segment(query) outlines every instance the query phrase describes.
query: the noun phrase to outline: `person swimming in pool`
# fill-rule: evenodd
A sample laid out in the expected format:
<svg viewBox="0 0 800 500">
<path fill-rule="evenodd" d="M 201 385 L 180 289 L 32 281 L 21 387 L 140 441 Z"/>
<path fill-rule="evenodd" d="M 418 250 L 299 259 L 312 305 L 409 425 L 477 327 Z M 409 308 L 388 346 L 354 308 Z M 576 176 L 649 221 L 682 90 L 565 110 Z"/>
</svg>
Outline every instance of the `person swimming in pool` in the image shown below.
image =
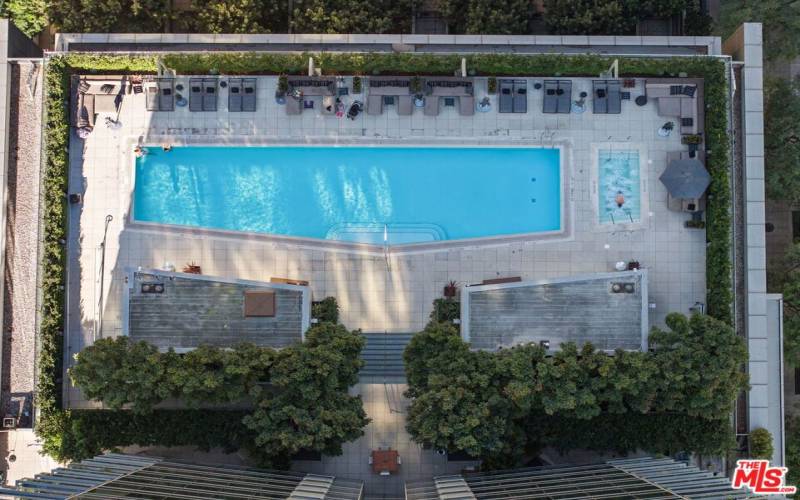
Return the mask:
<svg viewBox="0 0 800 500">
<path fill-rule="evenodd" d="M 134 151 L 136 158 L 141 158 L 147 153 L 146 149 L 142 148 L 142 147 L 137 145 L 134 149 Z"/>
<path fill-rule="evenodd" d="M 622 208 L 625 202 L 625 199 L 621 191 L 618 191 L 615 198 L 615 201 L 618 207 L 618 208 Z"/>
</svg>

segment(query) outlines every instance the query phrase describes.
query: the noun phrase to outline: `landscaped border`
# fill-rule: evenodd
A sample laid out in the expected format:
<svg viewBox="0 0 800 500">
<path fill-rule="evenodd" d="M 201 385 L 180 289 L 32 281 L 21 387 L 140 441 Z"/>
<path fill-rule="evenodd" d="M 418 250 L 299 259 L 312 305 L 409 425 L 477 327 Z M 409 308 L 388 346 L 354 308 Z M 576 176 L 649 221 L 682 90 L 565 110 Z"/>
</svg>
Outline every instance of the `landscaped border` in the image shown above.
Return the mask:
<svg viewBox="0 0 800 500">
<path fill-rule="evenodd" d="M 306 71 L 309 57 L 314 56 L 316 66 L 326 74 L 380 75 L 385 74 L 451 75 L 465 57 L 470 74 L 492 76 L 593 76 L 605 71 L 615 59 L 619 61 L 620 76 L 647 77 L 685 76 L 704 79 L 706 108 L 720 111 L 705 114 L 706 166 L 711 175 L 706 214 L 707 255 L 706 260 L 707 314 L 730 324 L 732 300 L 730 150 L 727 122 L 728 89 L 725 63 L 720 59 L 709 57 L 644 58 L 579 55 L 456 54 L 452 55 L 412 54 L 341 54 L 211 53 L 207 54 L 164 54 L 160 59 L 168 67 L 182 74 L 300 74 Z M 44 450 L 57 458 L 74 458 L 61 453 L 62 433 L 74 424 L 62 406 L 64 302 L 66 254 L 65 247 L 67 220 L 66 195 L 68 172 L 69 120 L 69 76 L 78 73 L 155 73 L 157 64 L 156 56 L 132 56 L 98 55 L 76 53 L 49 57 L 45 77 L 45 160 L 42 187 L 44 201 L 41 267 L 42 296 L 37 367 L 37 432 L 45 441 Z"/>
</svg>

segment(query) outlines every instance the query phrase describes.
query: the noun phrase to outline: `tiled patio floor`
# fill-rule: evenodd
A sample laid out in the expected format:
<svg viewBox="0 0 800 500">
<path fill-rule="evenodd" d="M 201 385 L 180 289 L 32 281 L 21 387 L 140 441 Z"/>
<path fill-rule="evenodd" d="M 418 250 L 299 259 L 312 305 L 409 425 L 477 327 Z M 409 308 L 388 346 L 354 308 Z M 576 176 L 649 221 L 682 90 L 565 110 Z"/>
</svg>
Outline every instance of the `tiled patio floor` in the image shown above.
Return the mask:
<svg viewBox="0 0 800 500">
<path fill-rule="evenodd" d="M 630 101 L 624 101 L 621 115 L 593 115 L 590 101 L 584 114 L 542 115 L 542 93 L 532 88 L 533 79 L 529 79 L 528 114 L 496 114 L 496 95 L 491 112 L 462 118 L 454 108 L 442 108 L 438 117 L 424 116 L 420 109 L 410 117 L 399 117 L 391 106 L 380 116 L 360 115 L 355 121 L 320 115 L 314 110 L 305 110 L 301 116 L 289 116 L 274 102 L 275 77 L 258 78 L 258 110 L 254 113 L 227 113 L 227 92 L 221 92 L 218 113 L 192 113 L 181 107 L 170 113 L 145 112 L 144 95 L 126 95 L 120 114 L 122 128 L 113 130 L 103 125 L 104 115 L 98 116 L 97 126 L 87 141 L 71 140 L 71 192 L 84 191 L 84 204 L 71 207 L 69 299 L 68 360 L 98 335 L 109 336 L 120 333 L 120 307 L 125 267 L 159 268 L 169 261 L 179 268 L 192 261 L 202 265 L 204 274 L 258 280 L 278 276 L 310 280 L 315 300 L 332 294 L 340 301 L 342 323 L 369 332 L 414 332 L 426 323 L 433 299 L 441 295 L 443 285 L 451 279 L 463 284 L 500 276 L 520 276 L 526 280 L 611 271 L 616 260 L 635 260 L 649 269 L 651 323 L 660 323 L 669 311 L 687 312 L 696 301 L 705 302 L 705 233 L 682 226 L 688 215 L 667 211 L 667 193 L 657 178 L 666 166 L 666 152 L 682 150 L 679 133 L 663 139 L 655 132 L 667 119 L 658 116 L 653 102 L 639 108 L 632 100 L 643 92 L 643 80 L 638 80 Z M 128 224 L 132 185 L 132 145 L 141 137 L 146 144 L 174 143 L 248 144 L 352 141 L 413 143 L 426 142 L 509 144 L 550 147 L 564 144 L 570 154 L 566 197 L 570 206 L 571 234 L 557 241 L 531 241 L 454 248 L 421 253 L 389 253 L 388 260 L 380 253 L 343 252 L 242 235 L 210 236 L 186 230 L 145 230 Z M 644 177 L 649 204 L 644 230 L 597 231 L 592 196 L 596 183 L 592 176 L 591 145 L 612 142 L 644 148 L 649 159 Z M 105 248 L 103 290 L 100 294 L 103 235 L 106 215 L 111 215 Z M 573 79 L 573 99 L 583 90 L 591 92 L 591 79 Z M 78 407 L 86 404 L 76 391 L 69 391 L 67 404 Z M 476 100 L 486 95 L 486 80 L 476 80 Z M 97 318 L 102 317 L 102 331 L 96 331 Z"/>
</svg>

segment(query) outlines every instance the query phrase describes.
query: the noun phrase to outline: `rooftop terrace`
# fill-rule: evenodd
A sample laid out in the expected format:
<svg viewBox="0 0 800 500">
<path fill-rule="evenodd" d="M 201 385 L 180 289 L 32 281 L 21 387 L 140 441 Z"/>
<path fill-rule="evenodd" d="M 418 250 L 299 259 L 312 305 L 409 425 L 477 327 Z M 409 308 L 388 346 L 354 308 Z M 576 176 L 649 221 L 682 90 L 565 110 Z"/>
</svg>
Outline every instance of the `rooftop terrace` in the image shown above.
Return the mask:
<svg viewBox="0 0 800 500">
<path fill-rule="evenodd" d="M 135 271 L 130 274 L 126 291 L 128 307 L 127 334 L 135 341 L 143 340 L 163 350 L 170 348 L 181 350 L 195 348 L 202 344 L 227 347 L 243 341 L 258 345 L 279 348 L 301 341 L 309 320 L 309 293 L 307 287 L 290 285 L 218 278 L 191 274 L 159 271 Z"/>
<path fill-rule="evenodd" d="M 589 342 L 599 349 L 609 351 L 618 349 L 633 350 L 647 350 L 648 314 L 647 271 L 629 271 L 535 281 L 483 285 L 466 287 L 462 295 L 462 335 L 474 348 L 493 350 L 520 344 L 547 342 L 551 349 L 558 349 L 562 343 L 573 342 L 579 346 Z"/>
</svg>

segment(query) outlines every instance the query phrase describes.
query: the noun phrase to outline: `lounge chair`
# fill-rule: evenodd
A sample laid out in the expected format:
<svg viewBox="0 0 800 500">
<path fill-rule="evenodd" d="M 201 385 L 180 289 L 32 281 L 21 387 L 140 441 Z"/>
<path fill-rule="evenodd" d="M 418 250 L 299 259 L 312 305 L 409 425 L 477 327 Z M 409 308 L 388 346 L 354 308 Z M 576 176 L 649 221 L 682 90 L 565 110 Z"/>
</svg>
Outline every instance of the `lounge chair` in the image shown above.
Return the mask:
<svg viewBox="0 0 800 500">
<path fill-rule="evenodd" d="M 193 112 L 198 112 L 203 111 L 203 83 L 202 79 L 190 79 L 189 100 L 189 110 Z"/>
<path fill-rule="evenodd" d="M 367 114 L 372 115 L 378 115 L 382 114 L 383 110 L 383 96 L 379 95 L 374 95 L 370 94 L 367 99 Z"/>
<path fill-rule="evenodd" d="M 499 80 L 499 106 L 498 113 L 512 113 L 514 105 L 514 85 L 512 80 Z"/>
<path fill-rule="evenodd" d="M 286 101 L 285 107 L 287 115 L 300 115 L 302 111 L 303 105 L 303 100 L 292 96 L 288 95 L 285 97 Z"/>
<path fill-rule="evenodd" d="M 242 112 L 255 112 L 257 105 L 257 92 L 256 94 L 257 85 L 256 80 L 252 78 L 242 79 L 242 89 L 243 93 L 242 98 Z"/>
<path fill-rule="evenodd" d="M 558 80 L 557 101 L 557 113 L 566 114 L 571 113 L 572 99 L 572 82 L 568 80 Z"/>
<path fill-rule="evenodd" d="M 526 80 L 514 80 L 514 89 L 512 109 L 512 113 L 527 113 L 527 95 Z"/>
<path fill-rule="evenodd" d="M 159 99 L 159 89 L 156 83 L 151 83 L 146 86 L 146 91 L 145 95 L 146 99 L 146 111 L 159 111 L 159 105 L 158 103 Z"/>
<path fill-rule="evenodd" d="M 594 114 L 608 114 L 608 86 L 606 80 L 597 80 L 592 82 L 593 90 L 592 96 L 593 110 Z"/>
<path fill-rule="evenodd" d="M 228 112 L 242 112 L 242 79 L 230 79 L 228 82 Z"/>
<path fill-rule="evenodd" d="M 612 114 L 621 114 L 621 83 L 618 81 L 607 81 L 608 99 L 608 106 L 607 113 Z"/>
<path fill-rule="evenodd" d="M 414 107 L 413 101 L 413 97 L 410 95 L 402 95 L 397 97 L 397 114 L 401 116 L 408 116 L 412 115 Z"/>
<path fill-rule="evenodd" d="M 438 96 L 428 95 L 425 100 L 424 115 L 429 116 L 438 116 L 439 112 L 439 108 L 440 100 Z"/>
<path fill-rule="evenodd" d="M 544 113 L 558 113 L 558 97 L 557 93 L 558 87 L 558 81 L 550 80 L 546 80 L 544 83 L 543 112 Z"/>
<path fill-rule="evenodd" d="M 326 115 L 334 115 L 336 111 L 336 105 L 334 96 L 323 96 L 322 101 L 321 114 Z"/>
<path fill-rule="evenodd" d="M 175 104 L 175 96 L 173 90 L 173 84 L 172 79 L 168 81 L 163 81 L 159 82 L 159 111 L 173 111 Z"/>
<path fill-rule="evenodd" d="M 474 115 L 475 111 L 475 101 L 473 96 L 460 96 L 459 99 L 459 111 L 460 115 L 465 116 L 470 116 Z"/>
<path fill-rule="evenodd" d="M 90 127 L 94 127 L 95 121 L 95 109 L 94 104 L 95 96 L 91 95 L 79 94 L 78 99 L 74 124 L 76 128 Z"/>
<path fill-rule="evenodd" d="M 203 100 L 202 111 L 217 111 L 217 79 L 203 79 Z"/>
</svg>

